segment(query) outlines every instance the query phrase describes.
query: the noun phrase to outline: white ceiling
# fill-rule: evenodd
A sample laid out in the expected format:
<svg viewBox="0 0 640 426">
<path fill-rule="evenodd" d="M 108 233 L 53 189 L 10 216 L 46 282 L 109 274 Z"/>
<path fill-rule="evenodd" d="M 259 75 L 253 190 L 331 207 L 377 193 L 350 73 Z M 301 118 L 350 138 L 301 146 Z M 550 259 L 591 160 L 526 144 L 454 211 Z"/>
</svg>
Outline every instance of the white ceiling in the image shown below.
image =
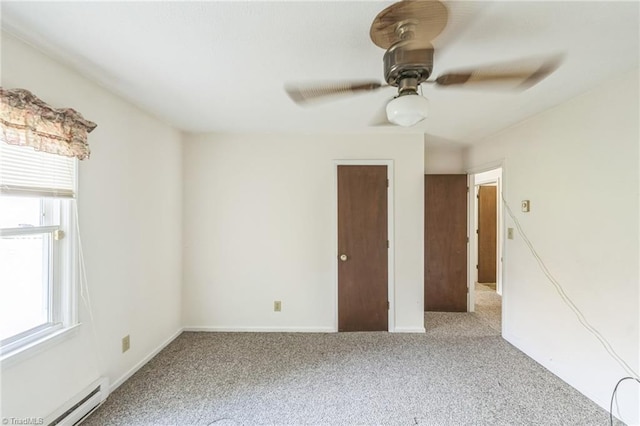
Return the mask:
<svg viewBox="0 0 640 426">
<path fill-rule="evenodd" d="M 284 83 L 349 79 L 382 79 L 382 51 L 369 40 L 369 29 L 374 16 L 392 2 L 270 2 L 1 2 L 2 27 L 179 129 L 192 132 L 418 132 L 427 134 L 431 143 L 470 144 L 639 66 L 639 2 L 448 2 L 451 23 L 436 41 L 434 75 L 462 68 L 529 57 L 560 53 L 566 56 L 557 72 L 526 92 L 496 92 L 424 86 L 424 94 L 430 101 L 430 117 L 412 129 L 369 127 L 371 122 L 395 91 L 389 88 L 373 93 L 302 108 L 292 103 L 283 90 Z"/>
</svg>

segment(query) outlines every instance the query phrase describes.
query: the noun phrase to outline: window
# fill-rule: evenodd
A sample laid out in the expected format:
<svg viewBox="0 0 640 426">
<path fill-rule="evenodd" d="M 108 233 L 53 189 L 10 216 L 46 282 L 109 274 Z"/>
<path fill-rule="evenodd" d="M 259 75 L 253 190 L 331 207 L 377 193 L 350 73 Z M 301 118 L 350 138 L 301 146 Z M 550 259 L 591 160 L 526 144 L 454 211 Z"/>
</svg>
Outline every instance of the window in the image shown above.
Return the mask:
<svg viewBox="0 0 640 426">
<path fill-rule="evenodd" d="M 54 341 L 53 337 L 64 335 L 77 324 L 76 290 L 77 262 L 75 247 L 76 211 L 75 198 L 77 186 L 77 161 L 89 158 L 90 152 L 86 136 L 96 128 L 96 124 L 83 118 L 81 114 L 71 108 L 53 108 L 24 88 L 8 89 L 0 88 L 0 359 L 5 360 L 32 347 L 44 347 L 38 344 L 45 341 Z"/>
<path fill-rule="evenodd" d="M 71 327 L 76 324 L 76 292 L 77 260 L 75 245 L 75 202 L 77 167 L 77 159 L 36 151 L 30 147 L 10 145 L 0 141 L 0 344 L 3 358 Z"/>
</svg>

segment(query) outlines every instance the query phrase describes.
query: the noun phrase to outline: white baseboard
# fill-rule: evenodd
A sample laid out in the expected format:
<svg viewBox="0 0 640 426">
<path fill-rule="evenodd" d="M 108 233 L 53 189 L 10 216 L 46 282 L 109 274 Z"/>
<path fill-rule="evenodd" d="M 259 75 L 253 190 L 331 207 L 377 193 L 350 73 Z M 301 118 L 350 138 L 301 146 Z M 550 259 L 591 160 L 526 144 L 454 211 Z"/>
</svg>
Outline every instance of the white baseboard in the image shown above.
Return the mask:
<svg viewBox="0 0 640 426">
<path fill-rule="evenodd" d="M 110 392 L 112 392 L 139 370 L 143 366 L 147 363 L 162 350 L 174 340 L 184 331 L 181 327 L 179 330 L 162 343 L 154 350 L 144 358 L 135 365 L 128 371 L 123 375 L 112 383 L 110 387 Z"/>
<path fill-rule="evenodd" d="M 390 332 L 397 333 L 426 333 L 426 329 L 423 327 L 395 327 L 395 329 L 390 331 Z"/>
<path fill-rule="evenodd" d="M 335 328 L 329 327 L 238 327 L 216 326 L 187 326 L 182 329 L 186 332 L 259 332 L 281 332 L 304 333 L 334 333 L 338 331 Z M 426 331 L 424 327 L 397 327 L 389 332 L 398 333 L 425 333 Z"/>
<path fill-rule="evenodd" d="M 331 327 L 238 327 L 216 326 L 188 326 L 182 329 L 186 332 L 261 332 L 276 332 L 309 333 L 333 333 L 337 331 Z"/>
</svg>

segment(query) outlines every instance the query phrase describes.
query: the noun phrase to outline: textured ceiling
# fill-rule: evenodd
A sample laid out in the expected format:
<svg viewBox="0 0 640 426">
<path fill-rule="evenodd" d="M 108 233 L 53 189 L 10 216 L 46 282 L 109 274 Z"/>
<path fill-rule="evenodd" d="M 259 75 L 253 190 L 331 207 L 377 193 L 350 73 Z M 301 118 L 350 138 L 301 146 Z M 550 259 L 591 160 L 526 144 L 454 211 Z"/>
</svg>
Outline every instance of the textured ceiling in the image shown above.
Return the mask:
<svg viewBox="0 0 640 426">
<path fill-rule="evenodd" d="M 430 116 L 412 129 L 368 126 L 395 92 L 390 89 L 302 108 L 292 103 L 282 89 L 287 82 L 363 79 L 382 80 L 382 51 L 369 40 L 369 27 L 377 13 L 392 2 L 1 2 L 3 29 L 19 37 L 146 110 L 187 132 L 418 132 L 428 134 L 432 143 L 470 144 L 639 66 L 639 2 L 449 2 L 450 22 L 444 33 L 437 39 L 434 74 L 472 66 L 558 53 L 564 54 L 564 61 L 557 72 L 525 92 L 496 92 L 426 86 L 423 91 L 430 102 Z"/>
</svg>

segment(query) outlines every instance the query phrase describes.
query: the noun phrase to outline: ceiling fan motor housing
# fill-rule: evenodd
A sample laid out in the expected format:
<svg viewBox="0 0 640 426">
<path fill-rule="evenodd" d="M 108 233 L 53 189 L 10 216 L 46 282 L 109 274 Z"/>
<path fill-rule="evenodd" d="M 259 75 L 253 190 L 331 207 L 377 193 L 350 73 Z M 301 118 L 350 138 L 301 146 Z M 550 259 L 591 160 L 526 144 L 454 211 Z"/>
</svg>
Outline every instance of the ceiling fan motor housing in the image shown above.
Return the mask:
<svg viewBox="0 0 640 426">
<path fill-rule="evenodd" d="M 401 81 L 406 78 L 416 79 L 418 85 L 428 79 L 433 70 L 433 47 L 429 46 L 415 48 L 415 43 L 412 43 L 410 40 L 397 42 L 388 49 L 384 56 L 384 76 L 386 81 L 389 85 L 397 87 L 401 85 Z"/>
</svg>

